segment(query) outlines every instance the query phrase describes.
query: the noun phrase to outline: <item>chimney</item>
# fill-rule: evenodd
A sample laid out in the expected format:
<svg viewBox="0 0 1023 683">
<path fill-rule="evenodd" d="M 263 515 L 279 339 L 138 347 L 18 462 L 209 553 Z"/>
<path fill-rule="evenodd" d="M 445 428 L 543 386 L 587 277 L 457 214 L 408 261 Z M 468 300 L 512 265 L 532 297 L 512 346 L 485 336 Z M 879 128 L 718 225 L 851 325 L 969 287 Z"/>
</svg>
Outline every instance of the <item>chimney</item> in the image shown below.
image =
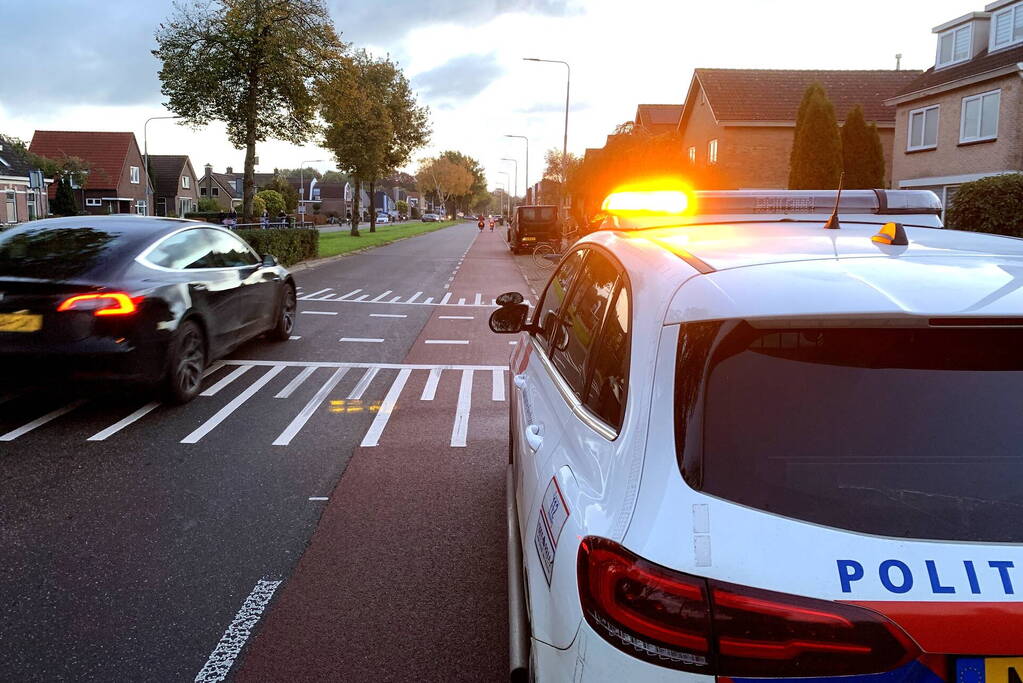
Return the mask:
<svg viewBox="0 0 1023 683">
<path fill-rule="evenodd" d="M 903 56 L 901 53 L 899 53 L 895 55 L 896 61 L 896 66 L 895 70 L 900 72 L 901 68 L 901 60 Z"/>
<path fill-rule="evenodd" d="M 204 168 L 206 175 L 208 175 L 212 174 L 213 170 L 213 168 L 212 164 L 208 163 L 207 163 Z"/>
<path fill-rule="evenodd" d="M 227 167 L 226 168 L 226 174 L 233 174 L 233 167 L 229 166 Z"/>
</svg>

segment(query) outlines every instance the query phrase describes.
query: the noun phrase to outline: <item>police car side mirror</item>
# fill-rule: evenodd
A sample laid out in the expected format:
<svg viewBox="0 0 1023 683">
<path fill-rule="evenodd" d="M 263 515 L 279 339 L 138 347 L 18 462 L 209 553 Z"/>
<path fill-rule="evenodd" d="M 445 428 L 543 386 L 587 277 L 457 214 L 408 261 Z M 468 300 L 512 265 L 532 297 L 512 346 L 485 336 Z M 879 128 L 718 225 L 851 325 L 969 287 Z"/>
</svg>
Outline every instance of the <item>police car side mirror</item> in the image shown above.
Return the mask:
<svg viewBox="0 0 1023 683">
<path fill-rule="evenodd" d="M 510 303 L 501 306 L 491 314 L 489 321 L 490 330 L 499 334 L 511 334 L 521 332 L 530 328 L 526 321 L 530 307 L 522 303 Z"/>
</svg>

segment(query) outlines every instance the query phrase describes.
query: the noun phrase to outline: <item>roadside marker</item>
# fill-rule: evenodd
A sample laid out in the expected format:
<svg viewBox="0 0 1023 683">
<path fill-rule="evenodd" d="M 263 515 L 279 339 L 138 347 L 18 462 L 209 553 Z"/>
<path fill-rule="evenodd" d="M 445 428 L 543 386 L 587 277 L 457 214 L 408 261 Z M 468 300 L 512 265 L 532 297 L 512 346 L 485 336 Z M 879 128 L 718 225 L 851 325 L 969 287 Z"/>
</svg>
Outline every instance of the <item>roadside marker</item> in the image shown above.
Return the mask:
<svg viewBox="0 0 1023 683">
<path fill-rule="evenodd" d="M 456 413 L 453 425 L 450 446 L 455 447 L 466 447 L 467 443 L 468 424 L 470 415 L 473 374 L 473 369 L 462 370 Z"/>
<path fill-rule="evenodd" d="M 442 371 L 440 368 L 434 368 L 430 370 L 428 378 L 421 396 L 421 400 L 426 401 L 430 401 L 434 400 L 436 392 Z"/>
<path fill-rule="evenodd" d="M 205 397 L 213 396 L 221 390 L 254 366 L 246 364 L 238 367 L 218 382 L 198 395 Z"/>
<path fill-rule="evenodd" d="M 400 371 L 383 401 L 370 427 L 360 445 L 364 447 L 374 447 L 378 445 L 380 437 L 386 425 L 412 370 L 406 368 Z"/>
<path fill-rule="evenodd" d="M 314 397 L 306 404 L 300 412 L 277 438 L 272 444 L 276 446 L 287 446 L 308 421 L 319 406 L 347 373 L 348 367 L 340 367 L 334 373 L 321 387 Z"/>
<path fill-rule="evenodd" d="M 225 680 L 232 666 L 281 581 L 261 579 L 256 584 L 204 665 L 195 678 L 195 683 L 218 683 Z"/>
<path fill-rule="evenodd" d="M 364 393 L 380 370 L 376 367 L 369 367 L 366 371 L 346 399 L 353 400 L 357 400 L 361 399 Z"/>
<path fill-rule="evenodd" d="M 85 399 L 79 399 L 68 404 L 22 426 L 6 433 L 0 436 L 0 441 L 12 441 L 29 432 L 67 413 L 72 411 L 85 403 Z"/>
<path fill-rule="evenodd" d="M 181 443 L 196 443 L 216 427 L 278 374 L 284 369 L 279 366 L 274 366 L 262 376 L 200 426 L 182 440 Z"/>
<path fill-rule="evenodd" d="M 275 398 L 287 398 L 314 372 L 318 368 L 314 367 L 306 367 L 282 389 L 279 393 L 275 395 Z"/>
</svg>

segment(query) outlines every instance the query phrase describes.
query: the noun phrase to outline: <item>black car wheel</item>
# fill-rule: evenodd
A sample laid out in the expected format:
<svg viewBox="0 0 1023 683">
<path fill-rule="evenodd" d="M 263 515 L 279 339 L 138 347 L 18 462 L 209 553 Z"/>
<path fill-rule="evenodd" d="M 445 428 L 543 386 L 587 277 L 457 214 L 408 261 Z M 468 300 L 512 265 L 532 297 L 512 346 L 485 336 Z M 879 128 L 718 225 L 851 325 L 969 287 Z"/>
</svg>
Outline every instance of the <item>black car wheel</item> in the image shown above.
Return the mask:
<svg viewBox="0 0 1023 683">
<path fill-rule="evenodd" d="M 269 334 L 270 338 L 276 341 L 288 341 L 294 329 L 296 320 L 297 310 L 297 302 L 296 291 L 294 285 L 290 283 L 286 283 L 284 287 L 283 298 L 281 309 L 275 326 Z"/>
<path fill-rule="evenodd" d="M 172 343 L 169 355 L 166 383 L 166 396 L 171 402 L 180 404 L 189 402 L 199 393 L 207 360 L 205 337 L 199 325 L 187 319 L 179 328 L 175 339 Z"/>
</svg>

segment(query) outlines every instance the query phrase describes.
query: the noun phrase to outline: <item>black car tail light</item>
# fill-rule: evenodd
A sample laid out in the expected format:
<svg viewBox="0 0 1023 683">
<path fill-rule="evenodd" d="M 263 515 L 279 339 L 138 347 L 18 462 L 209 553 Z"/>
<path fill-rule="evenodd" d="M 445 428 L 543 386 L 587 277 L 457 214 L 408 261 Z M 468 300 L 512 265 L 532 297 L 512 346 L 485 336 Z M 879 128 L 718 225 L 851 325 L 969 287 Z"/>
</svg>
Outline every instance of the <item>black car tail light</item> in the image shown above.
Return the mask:
<svg viewBox="0 0 1023 683">
<path fill-rule="evenodd" d="M 103 293 L 79 294 L 64 299 L 57 307 L 57 312 L 74 311 L 92 311 L 93 315 L 101 316 L 129 315 L 136 312 L 140 298 L 133 298 L 128 294 L 121 292 L 105 292 Z"/>
<path fill-rule="evenodd" d="M 880 673 L 900 667 L 919 656 L 920 650 L 898 626 L 872 611 L 848 605 L 717 582 L 674 571 L 640 558 L 611 540 L 589 536 L 581 543 L 578 559 L 578 581 L 583 613 L 590 626 L 609 642 L 626 653 L 662 666 L 705 674 L 738 677 L 811 677 Z"/>
</svg>

